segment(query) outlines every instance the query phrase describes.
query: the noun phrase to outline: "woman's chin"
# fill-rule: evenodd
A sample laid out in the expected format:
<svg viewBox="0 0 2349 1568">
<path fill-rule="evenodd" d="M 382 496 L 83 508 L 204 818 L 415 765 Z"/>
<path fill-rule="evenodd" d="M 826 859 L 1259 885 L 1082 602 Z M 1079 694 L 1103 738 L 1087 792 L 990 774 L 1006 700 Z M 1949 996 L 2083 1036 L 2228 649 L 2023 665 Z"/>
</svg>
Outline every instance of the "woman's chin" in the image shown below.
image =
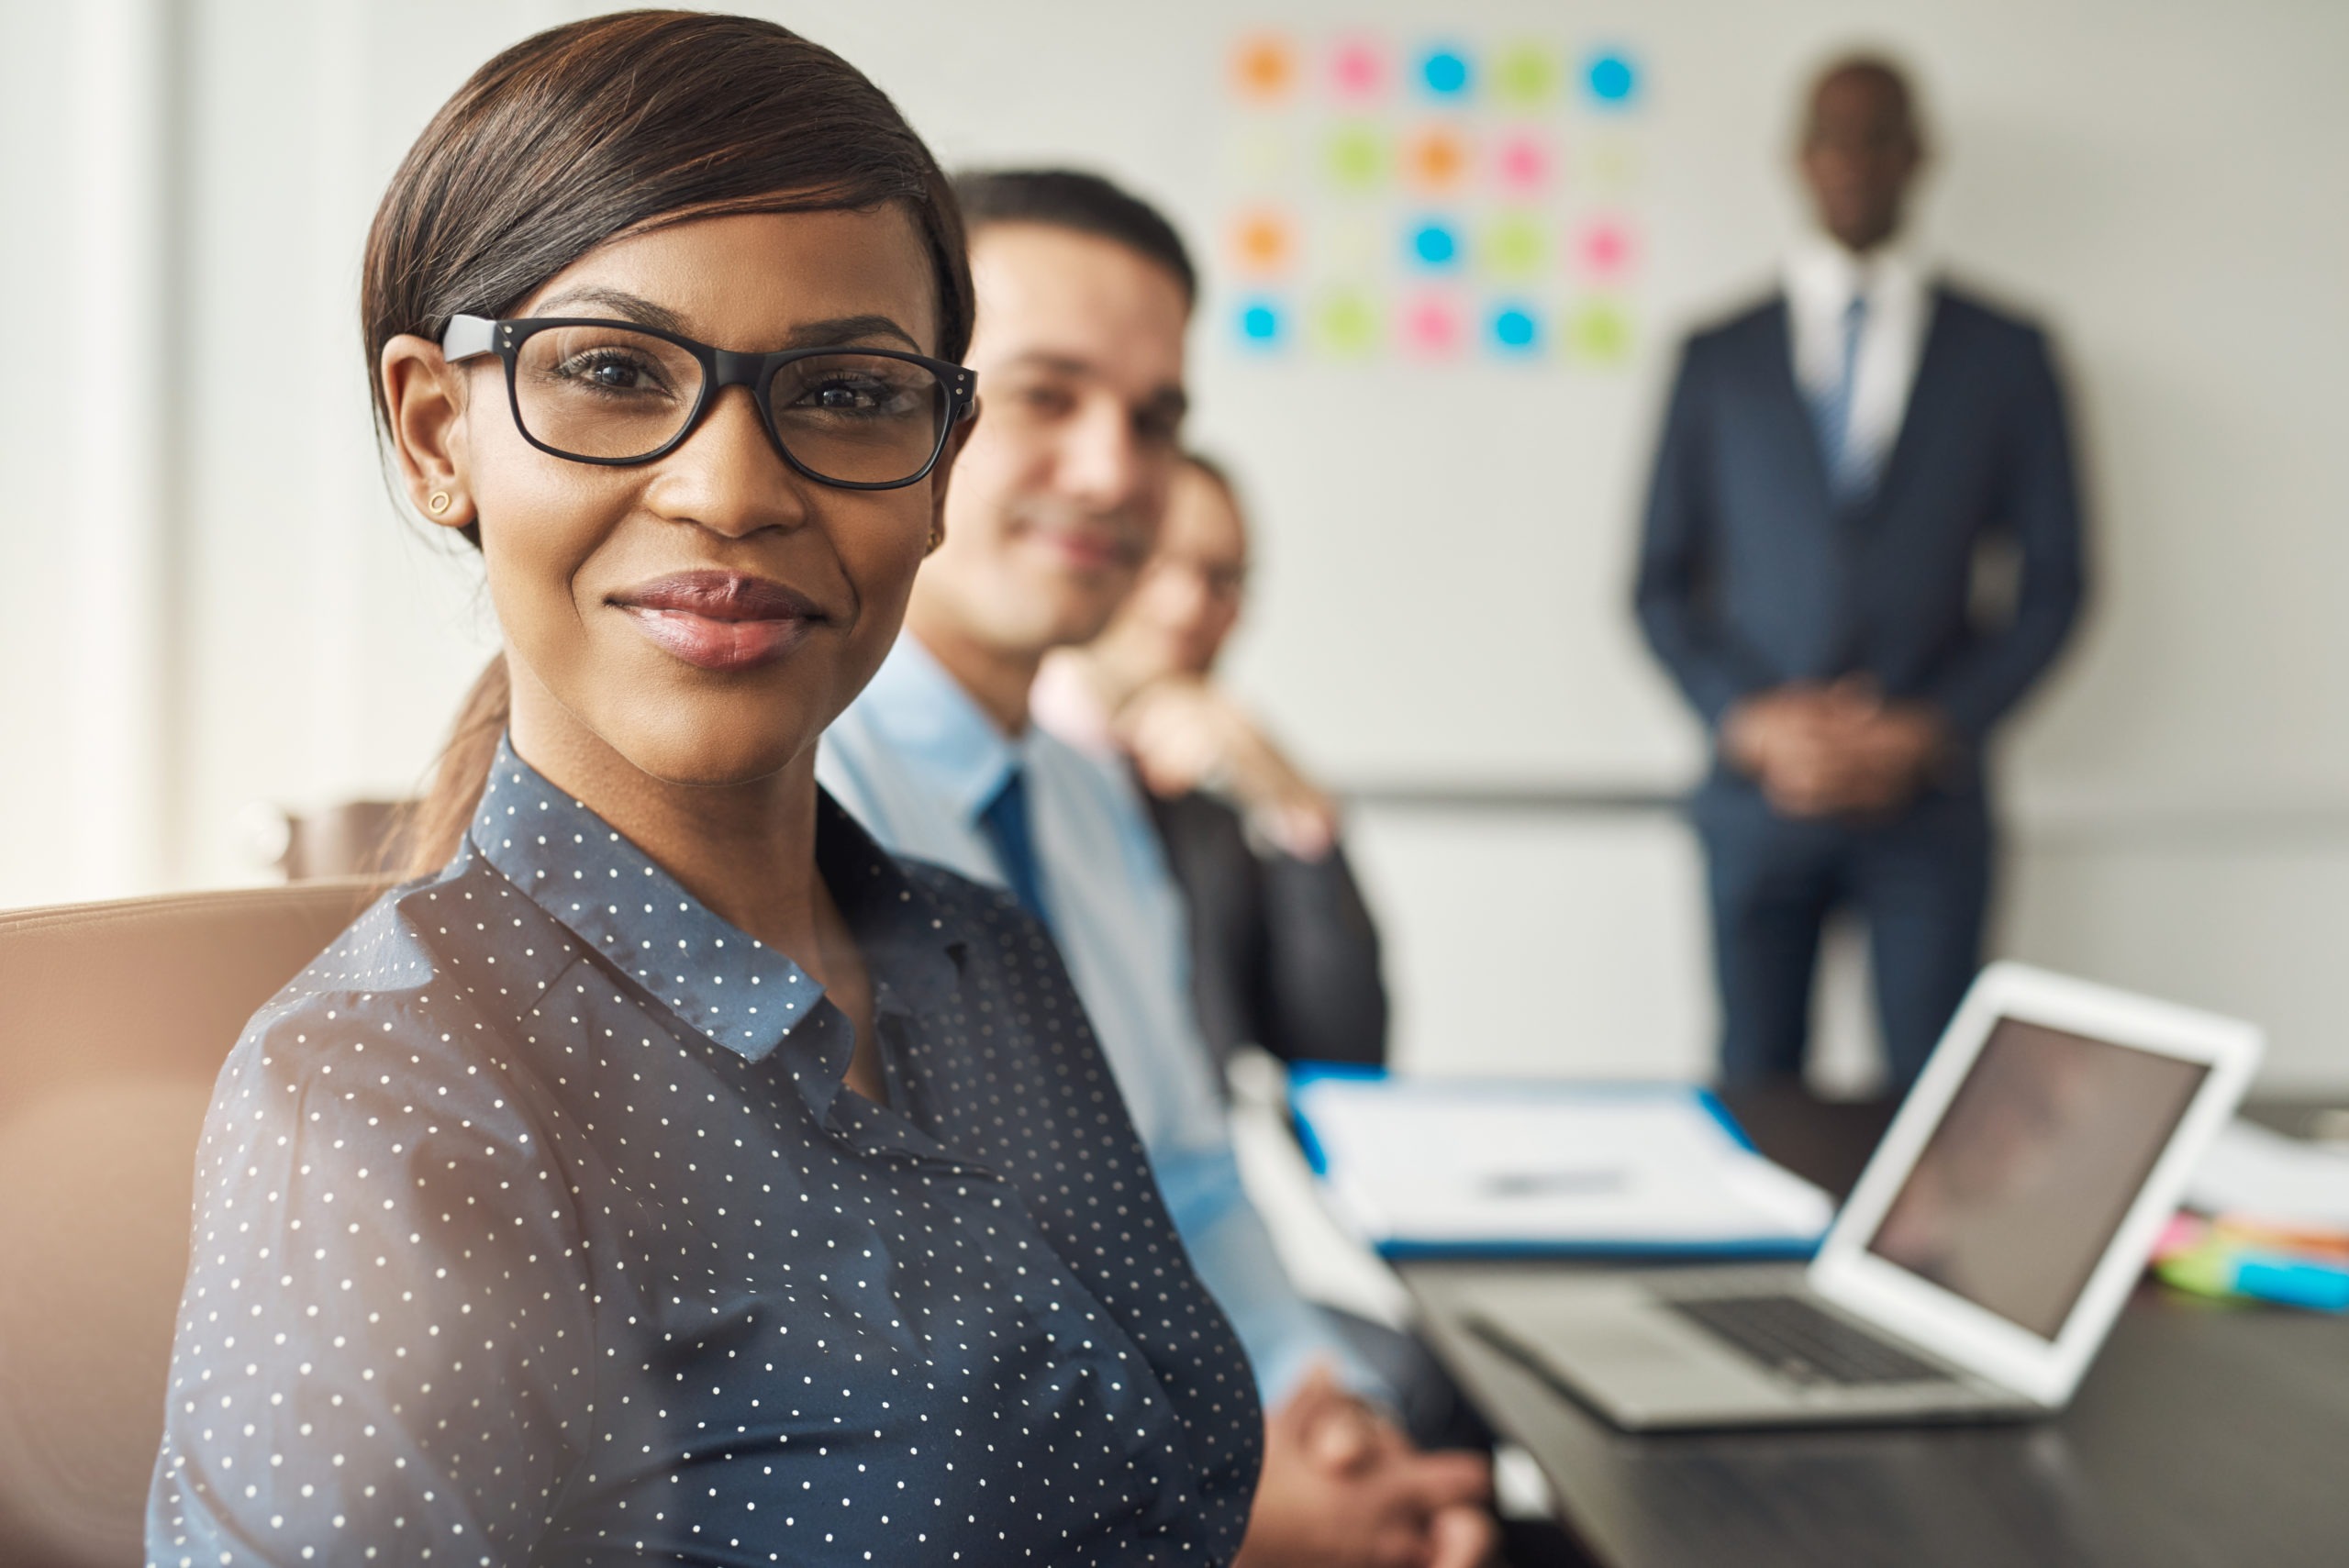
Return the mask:
<svg viewBox="0 0 2349 1568">
<path fill-rule="evenodd" d="M 786 773 L 798 763 L 812 766 L 815 746 L 822 728 L 776 723 L 780 716 L 769 710 L 757 716 L 763 724 L 695 713 L 689 706 L 605 739 L 636 769 L 662 784 L 688 787 L 724 788 L 754 784 Z"/>
</svg>

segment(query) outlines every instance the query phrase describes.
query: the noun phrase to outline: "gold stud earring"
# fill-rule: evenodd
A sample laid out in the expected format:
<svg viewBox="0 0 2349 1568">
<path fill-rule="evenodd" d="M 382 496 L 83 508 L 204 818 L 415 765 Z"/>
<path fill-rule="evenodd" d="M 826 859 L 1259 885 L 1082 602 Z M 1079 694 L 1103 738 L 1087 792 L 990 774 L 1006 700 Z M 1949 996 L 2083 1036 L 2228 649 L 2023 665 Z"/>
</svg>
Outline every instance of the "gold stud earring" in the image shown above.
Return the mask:
<svg viewBox="0 0 2349 1568">
<path fill-rule="evenodd" d="M 436 517 L 445 515 L 450 509 L 453 500 L 447 491 L 435 491 L 429 498 L 427 504 L 428 510 Z"/>
<path fill-rule="evenodd" d="M 926 558 L 934 553 L 942 544 L 946 533 L 941 526 L 933 525 L 924 553 Z"/>
</svg>

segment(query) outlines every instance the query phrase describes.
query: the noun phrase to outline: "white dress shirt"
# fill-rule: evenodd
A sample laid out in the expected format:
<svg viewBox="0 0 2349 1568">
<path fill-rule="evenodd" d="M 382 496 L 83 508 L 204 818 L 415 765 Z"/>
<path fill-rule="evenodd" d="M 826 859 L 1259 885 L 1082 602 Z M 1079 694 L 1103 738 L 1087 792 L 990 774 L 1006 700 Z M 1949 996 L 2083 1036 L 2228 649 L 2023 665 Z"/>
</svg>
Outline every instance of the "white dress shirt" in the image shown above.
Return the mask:
<svg viewBox="0 0 2349 1568">
<path fill-rule="evenodd" d="M 1391 1400 L 1394 1394 L 1350 1351 L 1328 1318 L 1297 1294 L 1240 1179 L 1225 1104 L 1192 1006 L 1186 914 L 1146 807 L 1124 768 L 1092 760 L 1032 724 L 1017 739 L 1005 735 L 912 634 L 903 635 L 872 683 L 822 739 L 818 779 L 885 847 L 1000 888 L 1007 880 L 982 815 L 1016 765 L 1023 773 L 1042 895 L 1055 940 L 1145 1147 L 1169 1211 L 1197 1269 L 1247 1350 L 1267 1406 L 1279 1403 L 1315 1360 L 1327 1361 L 1357 1393 Z"/>
<path fill-rule="evenodd" d="M 1867 301 L 1855 359 L 1844 445 L 1847 462 L 1874 481 L 1880 478 L 1902 424 L 1931 321 L 1932 296 L 1927 274 L 1911 251 L 1892 244 L 1858 257 L 1825 236 L 1810 236 L 1797 246 L 1787 261 L 1785 277 L 1795 376 L 1806 399 L 1815 404 L 1836 392 L 1844 373 L 1846 311 L 1856 296 Z"/>
</svg>

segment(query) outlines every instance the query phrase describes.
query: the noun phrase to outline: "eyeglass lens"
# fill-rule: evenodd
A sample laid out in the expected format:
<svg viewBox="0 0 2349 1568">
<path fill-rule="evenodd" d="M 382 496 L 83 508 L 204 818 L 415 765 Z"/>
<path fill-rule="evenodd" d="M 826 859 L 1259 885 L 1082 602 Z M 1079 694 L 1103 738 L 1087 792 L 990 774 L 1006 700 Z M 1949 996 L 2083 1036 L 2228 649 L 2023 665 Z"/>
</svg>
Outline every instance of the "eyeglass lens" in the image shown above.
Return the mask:
<svg viewBox="0 0 2349 1568">
<path fill-rule="evenodd" d="M 650 456 L 682 431 L 702 397 L 705 369 L 695 354 L 663 339 L 614 326 L 547 328 L 522 341 L 513 369 L 516 404 L 524 429 L 540 443 L 569 457 L 620 462 Z M 819 478 L 857 484 L 885 484 L 908 480 L 929 464 L 946 425 L 952 393 L 935 373 L 923 365 L 880 355 L 840 351 L 791 361 L 775 373 L 766 391 L 774 434 L 794 461 Z"/>
</svg>

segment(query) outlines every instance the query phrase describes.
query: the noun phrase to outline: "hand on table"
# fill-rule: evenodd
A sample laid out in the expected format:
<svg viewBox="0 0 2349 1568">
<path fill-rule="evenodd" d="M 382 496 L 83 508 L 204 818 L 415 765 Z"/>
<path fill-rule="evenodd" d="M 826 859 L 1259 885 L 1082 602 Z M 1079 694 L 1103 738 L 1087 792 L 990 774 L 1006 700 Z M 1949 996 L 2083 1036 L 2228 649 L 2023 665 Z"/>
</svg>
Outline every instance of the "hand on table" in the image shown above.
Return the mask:
<svg viewBox="0 0 2349 1568">
<path fill-rule="evenodd" d="M 1722 746 L 1730 762 L 1756 780 L 1768 802 L 1784 815 L 1797 817 L 1864 817 L 1895 812 L 1915 797 L 1947 754 L 1952 740 L 1945 721 L 1927 704 L 1886 702 L 1870 684 L 1847 679 L 1831 685 L 1793 684 L 1768 691 L 1739 704 L 1722 722 Z"/>
<path fill-rule="evenodd" d="M 1152 794 L 1171 797 L 1205 786 L 1231 794 L 1257 830 L 1284 851 L 1300 860 L 1318 860 L 1328 854 L 1337 840 L 1338 820 L 1335 804 L 1297 769 L 1238 706 L 1210 683 L 1192 677 L 1168 677 L 1142 688 L 1118 714 L 1114 728 Z"/>
<path fill-rule="evenodd" d="M 1390 1422 L 1338 1385 L 1325 1369 L 1317 1368 L 1282 1406 L 1267 1415 L 1265 1459 L 1246 1537 L 1234 1568 L 1478 1568 L 1494 1548 L 1497 1532 L 1486 1506 L 1490 1491 L 1489 1464 L 1478 1454 L 1422 1452 Z"/>
</svg>

